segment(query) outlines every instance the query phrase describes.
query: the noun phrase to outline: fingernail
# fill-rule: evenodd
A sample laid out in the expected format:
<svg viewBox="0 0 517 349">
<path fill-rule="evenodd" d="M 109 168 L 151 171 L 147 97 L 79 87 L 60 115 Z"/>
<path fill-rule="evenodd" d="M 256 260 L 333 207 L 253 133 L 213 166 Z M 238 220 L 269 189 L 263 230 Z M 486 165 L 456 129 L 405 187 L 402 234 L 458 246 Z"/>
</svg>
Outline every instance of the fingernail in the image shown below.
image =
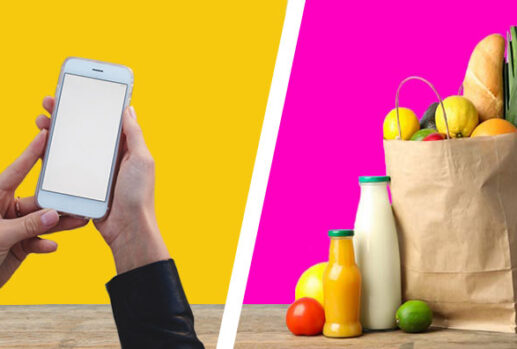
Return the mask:
<svg viewBox="0 0 517 349">
<path fill-rule="evenodd" d="M 40 131 L 36 136 L 33 141 L 33 144 L 36 146 L 43 146 L 43 144 L 46 140 L 46 133 L 47 131 L 43 129 L 44 130 L 40 130 Z"/>
<path fill-rule="evenodd" d="M 55 252 L 58 248 L 58 244 L 54 241 L 50 240 L 46 240 L 50 242 L 51 242 L 53 246 L 52 247 L 54 250 Z"/>
<path fill-rule="evenodd" d="M 58 213 L 54 210 L 50 210 L 50 211 L 44 213 L 40 218 L 42 223 L 45 227 L 49 227 L 53 226 L 59 221 L 59 217 Z"/>
<path fill-rule="evenodd" d="M 135 120 L 136 118 L 136 114 L 133 106 L 130 106 L 129 108 L 129 112 L 130 116 L 134 118 Z"/>
</svg>

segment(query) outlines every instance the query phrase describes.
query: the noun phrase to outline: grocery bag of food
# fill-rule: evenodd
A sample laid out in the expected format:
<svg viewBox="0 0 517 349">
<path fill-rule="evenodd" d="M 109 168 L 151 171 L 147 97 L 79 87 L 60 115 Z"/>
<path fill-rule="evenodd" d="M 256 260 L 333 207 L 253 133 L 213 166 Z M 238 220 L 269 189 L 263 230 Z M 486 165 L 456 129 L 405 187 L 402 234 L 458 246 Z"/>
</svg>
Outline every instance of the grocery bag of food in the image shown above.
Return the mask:
<svg viewBox="0 0 517 349">
<path fill-rule="evenodd" d="M 424 142 L 396 140 L 385 140 L 384 145 L 387 173 L 391 178 L 391 191 L 393 208 L 397 223 L 400 245 L 402 276 L 402 291 L 404 300 L 419 299 L 428 302 L 434 314 L 433 326 L 465 329 L 510 332 L 516 332 L 517 272 L 517 132 L 505 135 Z M 398 90 L 395 104 L 398 108 Z"/>
</svg>

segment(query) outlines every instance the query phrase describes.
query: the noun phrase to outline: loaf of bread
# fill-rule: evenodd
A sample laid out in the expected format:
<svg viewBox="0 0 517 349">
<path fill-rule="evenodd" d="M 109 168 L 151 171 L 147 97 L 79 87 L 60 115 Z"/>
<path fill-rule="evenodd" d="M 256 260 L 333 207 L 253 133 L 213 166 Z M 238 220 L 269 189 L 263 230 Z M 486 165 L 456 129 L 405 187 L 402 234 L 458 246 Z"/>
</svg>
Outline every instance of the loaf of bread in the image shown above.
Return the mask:
<svg viewBox="0 0 517 349">
<path fill-rule="evenodd" d="M 505 40 L 500 34 L 493 34 L 486 37 L 477 44 L 471 55 L 463 84 L 463 95 L 473 103 L 479 113 L 480 121 L 484 121 L 493 118 L 503 118 L 503 100 L 504 96 L 503 85 L 503 70 L 505 47 Z"/>
</svg>

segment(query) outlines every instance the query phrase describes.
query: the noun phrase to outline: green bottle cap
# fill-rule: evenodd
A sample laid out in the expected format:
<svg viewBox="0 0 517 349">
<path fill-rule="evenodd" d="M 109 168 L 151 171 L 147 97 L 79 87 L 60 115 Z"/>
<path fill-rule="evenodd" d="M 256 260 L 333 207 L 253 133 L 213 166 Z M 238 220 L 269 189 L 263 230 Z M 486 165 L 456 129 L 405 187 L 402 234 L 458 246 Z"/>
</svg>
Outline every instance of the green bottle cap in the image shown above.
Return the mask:
<svg viewBox="0 0 517 349">
<path fill-rule="evenodd" d="M 336 229 L 334 230 L 329 230 L 328 232 L 328 236 L 331 237 L 347 237 L 354 236 L 354 230 L 350 229 Z"/>
<path fill-rule="evenodd" d="M 375 183 L 386 182 L 390 182 L 391 179 L 390 176 L 360 176 L 359 179 L 359 183 Z"/>
</svg>

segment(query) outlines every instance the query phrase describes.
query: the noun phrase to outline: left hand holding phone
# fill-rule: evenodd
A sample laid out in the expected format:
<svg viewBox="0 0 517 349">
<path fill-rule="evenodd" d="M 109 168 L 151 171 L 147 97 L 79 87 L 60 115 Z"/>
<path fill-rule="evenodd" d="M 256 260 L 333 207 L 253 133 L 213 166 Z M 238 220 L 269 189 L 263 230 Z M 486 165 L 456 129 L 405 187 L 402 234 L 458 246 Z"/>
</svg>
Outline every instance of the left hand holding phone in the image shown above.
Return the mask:
<svg viewBox="0 0 517 349">
<path fill-rule="evenodd" d="M 15 199 L 15 191 L 37 161 L 43 154 L 48 133 L 47 130 L 42 130 L 34 139 L 22 154 L 6 169 L 0 175 L 0 288 L 4 285 L 29 253 L 47 253 L 54 252 L 57 248 L 57 244 L 53 241 L 40 238 L 39 235 L 47 233 L 77 228 L 86 224 L 88 220 L 72 217 L 60 217 L 55 210 L 39 208 L 34 197 L 28 197 L 19 199 Z"/>
</svg>

